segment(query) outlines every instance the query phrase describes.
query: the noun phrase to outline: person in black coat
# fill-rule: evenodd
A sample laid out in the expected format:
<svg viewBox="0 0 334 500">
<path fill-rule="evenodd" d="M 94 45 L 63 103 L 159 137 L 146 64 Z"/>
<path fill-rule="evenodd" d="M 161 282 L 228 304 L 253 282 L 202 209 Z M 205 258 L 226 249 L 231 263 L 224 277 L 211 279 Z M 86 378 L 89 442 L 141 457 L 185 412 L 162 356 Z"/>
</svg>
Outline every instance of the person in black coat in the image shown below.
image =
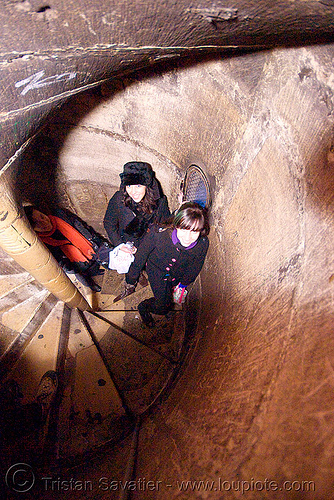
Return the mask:
<svg viewBox="0 0 334 500">
<path fill-rule="evenodd" d="M 177 288 L 185 288 L 195 280 L 202 268 L 209 246 L 208 234 L 209 228 L 205 209 L 196 203 L 186 202 L 177 210 L 169 227 L 156 226 L 150 229 L 140 246 L 126 276 L 125 292 L 126 296 L 134 291 L 141 271 L 145 266 L 154 297 L 145 300 L 139 304 L 138 309 L 144 323 L 148 326 L 154 326 L 154 321 L 151 313 L 161 315 L 165 315 L 173 306 L 173 291 Z"/>
<path fill-rule="evenodd" d="M 121 249 L 127 252 L 135 253 L 146 233 L 148 229 L 152 224 L 164 222 L 170 217 L 170 213 L 166 196 L 161 193 L 160 188 L 152 170 L 151 165 L 145 162 L 133 161 L 125 164 L 120 175 L 121 181 L 120 190 L 116 192 L 110 200 L 104 218 L 104 226 L 111 244 L 115 247 L 123 243 L 125 244 Z M 132 243 L 132 248 L 125 246 L 127 242 Z"/>
</svg>

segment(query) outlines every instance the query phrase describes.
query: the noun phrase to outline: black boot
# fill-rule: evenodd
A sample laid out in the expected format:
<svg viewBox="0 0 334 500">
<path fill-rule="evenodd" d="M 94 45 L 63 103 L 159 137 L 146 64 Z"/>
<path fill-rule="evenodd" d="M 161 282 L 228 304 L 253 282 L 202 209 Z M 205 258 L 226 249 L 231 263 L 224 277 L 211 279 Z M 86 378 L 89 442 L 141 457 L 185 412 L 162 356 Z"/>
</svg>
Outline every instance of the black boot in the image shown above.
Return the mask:
<svg viewBox="0 0 334 500">
<path fill-rule="evenodd" d="M 104 269 L 100 269 L 100 263 L 97 261 L 92 261 L 89 266 L 82 270 L 82 272 L 84 275 L 85 276 L 89 276 L 91 277 L 104 274 Z"/>
<path fill-rule="evenodd" d="M 147 307 L 146 300 L 145 300 L 138 305 L 138 310 L 140 314 L 142 320 L 145 325 L 149 327 L 154 327 L 155 325 L 154 319 L 153 318 Z"/>
<path fill-rule="evenodd" d="M 75 273 L 76 278 L 85 286 L 89 287 L 93 292 L 100 292 L 101 290 L 101 286 L 100 286 L 96 283 L 94 281 L 89 275 L 84 275 L 77 273 Z"/>
<path fill-rule="evenodd" d="M 148 286 L 149 283 L 147 278 L 145 274 L 144 275 L 143 270 L 140 274 L 138 281 L 138 282 L 143 288 Z"/>
</svg>

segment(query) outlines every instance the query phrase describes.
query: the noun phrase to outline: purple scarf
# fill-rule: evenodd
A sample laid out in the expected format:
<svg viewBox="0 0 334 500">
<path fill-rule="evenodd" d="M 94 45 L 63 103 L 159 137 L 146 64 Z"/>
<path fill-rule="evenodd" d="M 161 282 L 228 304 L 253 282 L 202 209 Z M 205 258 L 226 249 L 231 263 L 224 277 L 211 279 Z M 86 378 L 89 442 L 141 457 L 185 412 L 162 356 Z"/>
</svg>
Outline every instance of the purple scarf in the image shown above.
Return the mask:
<svg viewBox="0 0 334 500">
<path fill-rule="evenodd" d="M 183 247 L 183 246 L 179 240 L 177 236 L 177 229 L 174 229 L 172 233 L 172 241 L 174 245 L 178 244 L 178 243 L 186 250 L 188 250 L 192 248 L 196 245 L 198 240 L 197 240 L 187 247 Z"/>
</svg>

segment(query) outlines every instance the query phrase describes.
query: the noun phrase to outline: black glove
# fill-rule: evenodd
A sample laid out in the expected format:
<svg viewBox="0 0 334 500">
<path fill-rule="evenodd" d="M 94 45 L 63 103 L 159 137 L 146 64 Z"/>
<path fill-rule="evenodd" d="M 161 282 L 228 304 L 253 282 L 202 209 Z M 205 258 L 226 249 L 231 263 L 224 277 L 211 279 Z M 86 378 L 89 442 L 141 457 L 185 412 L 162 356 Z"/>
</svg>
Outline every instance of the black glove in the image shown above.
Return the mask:
<svg viewBox="0 0 334 500">
<path fill-rule="evenodd" d="M 96 261 L 106 269 L 108 269 L 109 261 L 109 254 L 111 250 L 112 252 L 113 246 L 107 242 L 104 242 L 96 249 L 95 254 L 93 257 Z"/>
<path fill-rule="evenodd" d="M 125 283 L 125 286 L 123 292 L 116 297 L 113 301 L 113 303 L 117 302 L 122 299 L 130 295 L 135 292 L 136 285 L 132 285 Z"/>
<path fill-rule="evenodd" d="M 124 231 L 126 234 L 137 239 L 142 237 L 147 230 L 148 226 L 148 221 L 143 218 L 137 217 L 135 217 L 126 227 Z"/>
</svg>

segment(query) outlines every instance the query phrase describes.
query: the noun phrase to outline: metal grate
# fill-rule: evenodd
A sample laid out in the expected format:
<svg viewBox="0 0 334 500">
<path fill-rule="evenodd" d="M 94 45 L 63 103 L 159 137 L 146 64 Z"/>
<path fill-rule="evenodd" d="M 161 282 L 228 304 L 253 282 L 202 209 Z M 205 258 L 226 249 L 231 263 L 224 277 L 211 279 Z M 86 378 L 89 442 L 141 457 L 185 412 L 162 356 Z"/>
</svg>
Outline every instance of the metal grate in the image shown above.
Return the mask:
<svg viewBox="0 0 334 500">
<path fill-rule="evenodd" d="M 192 201 L 197 203 L 204 208 L 209 208 L 211 204 L 211 199 L 209 185 L 208 181 L 203 171 L 199 167 L 195 165 L 191 165 L 187 170 L 183 183 L 182 187 L 183 197 L 183 201 Z"/>
</svg>

